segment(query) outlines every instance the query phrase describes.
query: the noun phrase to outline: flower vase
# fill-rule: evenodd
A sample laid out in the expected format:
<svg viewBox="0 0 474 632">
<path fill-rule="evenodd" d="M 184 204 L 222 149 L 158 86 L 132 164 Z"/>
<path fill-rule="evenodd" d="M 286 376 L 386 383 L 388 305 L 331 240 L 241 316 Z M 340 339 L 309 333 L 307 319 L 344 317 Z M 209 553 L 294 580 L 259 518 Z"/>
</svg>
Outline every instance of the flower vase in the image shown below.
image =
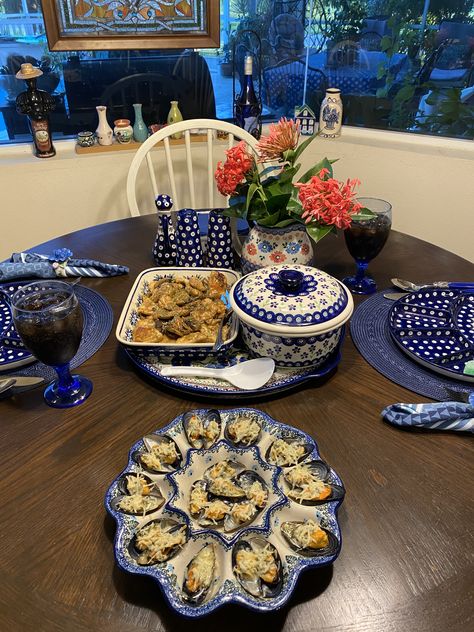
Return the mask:
<svg viewBox="0 0 474 632">
<path fill-rule="evenodd" d="M 340 94 L 340 90 L 336 88 L 328 88 L 324 99 L 321 104 L 319 126 L 319 135 L 326 138 L 334 138 L 340 135 L 341 131 L 342 123 L 343 107 Z"/>
<path fill-rule="evenodd" d="M 167 118 L 167 122 L 169 125 L 175 123 L 183 121 L 183 117 L 178 107 L 178 101 L 171 101 L 170 104 L 171 106 Z M 178 139 L 183 137 L 183 133 L 182 132 L 175 134 L 170 138 Z"/>
<path fill-rule="evenodd" d="M 246 274 L 259 268 L 282 263 L 291 264 L 311 265 L 313 258 L 313 250 L 311 241 L 303 225 L 297 223 L 281 228 L 266 227 L 256 224 L 251 228 L 242 246 L 241 261 L 242 271 Z"/>
<path fill-rule="evenodd" d="M 133 137 L 136 142 L 143 143 L 148 137 L 148 129 L 143 119 L 142 114 L 142 104 L 140 103 L 133 104 L 135 118 L 133 128 Z"/>
<path fill-rule="evenodd" d="M 98 114 L 99 121 L 98 126 L 95 132 L 97 138 L 98 144 L 106 146 L 112 145 L 113 141 L 113 131 L 109 124 L 107 120 L 106 114 L 107 106 L 97 106 L 96 110 Z"/>
</svg>

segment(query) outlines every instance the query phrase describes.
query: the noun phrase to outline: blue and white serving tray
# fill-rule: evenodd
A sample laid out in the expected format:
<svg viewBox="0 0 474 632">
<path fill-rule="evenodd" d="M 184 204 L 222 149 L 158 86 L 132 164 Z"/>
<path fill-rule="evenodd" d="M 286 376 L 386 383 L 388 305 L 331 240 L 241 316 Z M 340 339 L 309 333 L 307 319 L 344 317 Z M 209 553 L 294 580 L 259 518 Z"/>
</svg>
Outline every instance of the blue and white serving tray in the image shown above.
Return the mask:
<svg viewBox="0 0 474 632">
<path fill-rule="evenodd" d="M 171 607 L 180 614 L 189 617 L 201 617 L 229 603 L 239 604 L 259 612 L 269 612 L 282 607 L 290 599 L 302 571 L 332 563 L 340 553 L 341 535 L 337 512 L 345 493 L 341 478 L 320 457 L 317 444 L 309 435 L 293 427 L 276 421 L 260 410 L 244 408 L 225 410 L 197 410 L 181 414 L 168 425 L 141 439 L 132 446 L 125 469 L 112 483 L 105 496 L 105 507 L 117 524 L 114 548 L 116 562 L 125 571 L 154 578 Z M 263 548 L 269 558 L 268 576 L 254 578 L 243 574 L 239 554 L 261 553 Z M 302 483 L 294 478 L 302 470 L 316 481 L 324 493 L 309 500 L 301 498 Z M 323 539 L 316 543 L 302 545 L 302 528 L 308 528 Z M 134 492 L 152 508 L 138 509 L 135 504 Z M 224 506 L 223 515 L 209 519 L 209 513 Z M 150 455 L 156 447 L 162 461 L 150 461 Z M 247 435 L 236 432 L 242 423 L 246 424 Z M 290 455 L 280 451 L 282 443 L 291 448 Z M 198 563 L 205 573 L 192 575 Z M 250 505 L 251 512 L 243 518 L 241 511 Z M 194 587 L 191 582 L 196 576 L 200 579 Z M 160 540 L 163 533 L 172 541 Z"/>
<path fill-rule="evenodd" d="M 218 397 L 224 400 L 249 400 L 282 393 L 297 387 L 313 379 L 323 378 L 336 368 L 341 359 L 340 348 L 343 340 L 329 358 L 321 366 L 309 368 L 276 368 L 274 374 L 264 386 L 255 390 L 241 390 L 227 382 L 216 378 L 193 377 L 189 376 L 169 377 L 161 374 L 162 367 L 170 365 L 165 363 L 160 355 L 148 349 L 135 349 L 122 347 L 136 368 L 158 383 L 175 390 L 203 397 Z M 247 350 L 234 346 L 218 359 L 213 357 L 199 361 L 193 360 L 187 364 L 213 368 L 221 368 L 251 359 L 253 357 Z"/>
<path fill-rule="evenodd" d="M 389 314 L 389 330 L 395 342 L 413 360 L 437 373 L 462 381 L 474 382 L 474 294 L 450 289 L 426 288 L 420 291 L 408 294 L 399 299 L 392 307 Z"/>
</svg>

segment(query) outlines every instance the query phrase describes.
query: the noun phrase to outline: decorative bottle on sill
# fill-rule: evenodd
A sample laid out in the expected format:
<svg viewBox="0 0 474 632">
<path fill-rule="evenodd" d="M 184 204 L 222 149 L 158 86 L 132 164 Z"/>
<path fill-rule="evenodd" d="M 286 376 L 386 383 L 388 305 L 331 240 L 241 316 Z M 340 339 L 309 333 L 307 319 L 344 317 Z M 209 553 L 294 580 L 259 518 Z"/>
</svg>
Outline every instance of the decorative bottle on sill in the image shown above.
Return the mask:
<svg viewBox="0 0 474 632">
<path fill-rule="evenodd" d="M 183 117 L 178 107 L 178 101 L 171 101 L 170 104 L 171 106 L 167 118 L 167 124 L 171 124 L 183 121 Z M 183 133 L 182 132 L 172 135 L 172 138 L 178 139 L 183 137 Z"/>
<path fill-rule="evenodd" d="M 99 145 L 107 146 L 112 145 L 113 141 L 113 131 L 108 123 L 106 115 L 107 107 L 102 105 L 100 106 L 95 106 L 98 114 L 99 120 L 98 126 L 95 133 L 96 133 L 97 140 Z"/>
<path fill-rule="evenodd" d="M 142 114 L 142 104 L 140 103 L 133 104 L 135 118 L 133 128 L 133 137 L 136 142 L 143 143 L 148 137 L 148 129 L 143 119 Z"/>
<path fill-rule="evenodd" d="M 321 104 L 319 126 L 320 136 L 328 138 L 333 138 L 339 136 L 341 132 L 343 109 L 340 93 L 340 90 L 336 88 L 328 88 L 324 99 Z"/>
<path fill-rule="evenodd" d="M 261 107 L 256 95 L 253 83 L 253 59 L 251 55 L 246 55 L 244 65 L 244 78 L 241 93 L 237 98 L 235 104 L 235 124 L 244 129 L 257 138 L 260 138 L 261 128 Z"/>
<path fill-rule="evenodd" d="M 44 73 L 40 69 L 33 66 L 29 63 L 21 64 L 20 70 L 16 73 L 16 77 L 26 81 L 27 87 L 27 91 L 19 94 L 16 99 L 16 108 L 18 113 L 28 116 L 29 123 L 34 143 L 35 150 L 34 151 L 36 157 L 41 158 L 46 158 L 53 157 L 56 153 L 52 141 L 48 115 L 55 107 L 55 102 L 53 97 L 45 91 L 36 89 L 36 79 Z"/>
</svg>

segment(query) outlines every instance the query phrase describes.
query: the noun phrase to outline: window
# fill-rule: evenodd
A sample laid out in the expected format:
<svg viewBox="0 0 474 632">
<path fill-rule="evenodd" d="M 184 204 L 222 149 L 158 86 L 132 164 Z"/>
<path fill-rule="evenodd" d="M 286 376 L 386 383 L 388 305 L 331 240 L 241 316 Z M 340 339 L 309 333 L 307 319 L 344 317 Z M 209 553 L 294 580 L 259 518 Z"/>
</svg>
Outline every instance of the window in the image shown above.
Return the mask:
<svg viewBox="0 0 474 632">
<path fill-rule="evenodd" d="M 233 89 L 238 90 L 244 55 L 249 50 L 254 54 L 256 79 L 261 92 L 264 118 L 271 120 L 283 115 L 292 117 L 295 107 L 305 102 L 317 115 L 326 87 L 339 87 L 342 92 L 345 124 L 359 126 L 465 138 L 474 138 L 474 0 L 308 0 L 221 0 L 221 46 L 220 50 L 88 51 L 73 53 L 51 53 L 47 46 L 39 0 L 0 0 L 0 143 L 30 141 L 26 117 L 16 113 L 15 98 L 26 86 L 14 76 L 20 65 L 26 61 L 40 66 L 44 73 L 37 85 L 55 95 L 56 107 L 50 118 L 55 139 L 74 136 L 80 131 L 97 127 L 96 105 L 107 104 L 109 123 L 118 118 L 133 118 L 132 102 L 142 102 L 145 122 L 163 124 L 166 120 L 171 99 L 177 99 L 185 119 L 199 116 L 232 119 Z M 84 4 L 93 4 L 94 0 L 79 0 Z"/>
</svg>

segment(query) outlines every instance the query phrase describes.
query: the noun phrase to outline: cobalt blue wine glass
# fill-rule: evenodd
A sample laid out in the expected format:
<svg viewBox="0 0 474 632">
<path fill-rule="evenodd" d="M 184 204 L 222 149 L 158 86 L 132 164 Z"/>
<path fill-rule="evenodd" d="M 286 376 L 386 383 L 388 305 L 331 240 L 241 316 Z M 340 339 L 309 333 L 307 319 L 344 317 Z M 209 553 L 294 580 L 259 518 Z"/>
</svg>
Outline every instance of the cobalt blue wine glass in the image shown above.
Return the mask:
<svg viewBox="0 0 474 632">
<path fill-rule="evenodd" d="M 49 384 L 44 392 L 44 399 L 48 405 L 58 408 L 65 408 L 75 406 L 85 401 L 92 391 L 92 382 L 86 378 L 78 375 L 71 375 L 69 366 L 79 347 L 81 341 L 83 328 L 83 315 L 81 307 L 72 285 L 59 281 L 39 281 L 22 287 L 12 297 L 11 306 L 15 327 L 25 345 L 37 359 L 56 370 L 58 378 Z"/>
<path fill-rule="evenodd" d="M 390 233 L 392 218 L 392 206 L 386 201 L 375 198 L 358 198 L 359 204 L 373 212 L 375 216 L 364 219 L 354 219 L 349 227 L 344 232 L 346 244 L 350 253 L 355 260 L 357 268 L 355 275 L 344 278 L 343 282 L 354 294 L 370 294 L 376 291 L 377 287 L 375 281 L 365 275 L 369 262 L 378 255 L 384 246 Z"/>
</svg>

